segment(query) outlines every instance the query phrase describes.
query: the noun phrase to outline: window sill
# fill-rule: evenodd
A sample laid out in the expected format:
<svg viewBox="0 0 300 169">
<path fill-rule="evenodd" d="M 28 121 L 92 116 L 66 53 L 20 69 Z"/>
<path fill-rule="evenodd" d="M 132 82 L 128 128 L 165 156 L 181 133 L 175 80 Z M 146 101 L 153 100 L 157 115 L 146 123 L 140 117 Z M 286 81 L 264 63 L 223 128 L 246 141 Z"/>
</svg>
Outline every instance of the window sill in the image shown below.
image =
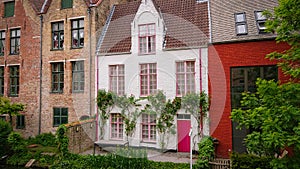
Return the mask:
<svg viewBox="0 0 300 169">
<path fill-rule="evenodd" d="M 63 48 L 61 49 L 50 49 L 50 51 L 63 51 L 65 49 Z"/>
<path fill-rule="evenodd" d="M 3 18 L 8 18 L 15 17 L 15 15 L 11 15 L 13 16 L 3 16 Z"/>
<path fill-rule="evenodd" d="M 50 92 L 50 94 L 63 94 L 63 91 L 59 92 L 52 92 L 54 91 Z"/>
<path fill-rule="evenodd" d="M 81 47 L 71 47 L 70 50 L 76 49 L 74 50 L 78 49 L 81 49 L 85 47 L 83 46 Z"/>
<path fill-rule="evenodd" d="M 17 56 L 21 54 L 19 53 L 10 53 L 9 55 L 13 56 Z"/>
<path fill-rule="evenodd" d="M 154 141 L 148 141 L 142 140 L 141 143 L 150 144 L 156 144 L 158 142 Z"/>
<path fill-rule="evenodd" d="M 22 127 L 16 127 L 16 129 L 23 130 L 27 129 L 24 127 L 26 126 Z"/>
<path fill-rule="evenodd" d="M 80 94 L 84 93 L 84 91 L 72 91 L 72 94 Z"/>
<path fill-rule="evenodd" d="M 140 53 L 137 55 L 141 56 L 148 55 L 153 55 L 157 53 L 155 52 L 151 53 Z"/>
</svg>

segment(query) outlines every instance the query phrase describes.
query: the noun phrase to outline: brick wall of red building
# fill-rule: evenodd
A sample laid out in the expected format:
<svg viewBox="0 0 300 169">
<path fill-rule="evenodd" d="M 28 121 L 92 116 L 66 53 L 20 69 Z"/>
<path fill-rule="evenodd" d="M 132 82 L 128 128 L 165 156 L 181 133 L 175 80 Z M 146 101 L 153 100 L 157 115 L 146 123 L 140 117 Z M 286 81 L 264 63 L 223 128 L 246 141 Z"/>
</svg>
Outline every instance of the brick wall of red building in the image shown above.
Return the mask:
<svg viewBox="0 0 300 169">
<path fill-rule="evenodd" d="M 267 41 L 244 42 L 228 43 L 209 45 L 209 56 L 208 60 L 210 96 L 211 97 L 210 118 L 210 134 L 219 140 L 219 144 L 217 146 L 216 155 L 219 157 L 228 157 L 230 151 L 232 151 L 232 132 L 231 121 L 229 117 L 231 112 L 230 91 L 230 68 L 240 66 L 251 66 L 274 65 L 277 63 L 265 58 L 266 54 L 276 51 L 282 51 L 287 48 L 288 48 L 288 44 L 278 44 L 273 40 L 265 40 Z M 283 81 L 288 78 L 279 71 L 279 80 Z"/>
</svg>

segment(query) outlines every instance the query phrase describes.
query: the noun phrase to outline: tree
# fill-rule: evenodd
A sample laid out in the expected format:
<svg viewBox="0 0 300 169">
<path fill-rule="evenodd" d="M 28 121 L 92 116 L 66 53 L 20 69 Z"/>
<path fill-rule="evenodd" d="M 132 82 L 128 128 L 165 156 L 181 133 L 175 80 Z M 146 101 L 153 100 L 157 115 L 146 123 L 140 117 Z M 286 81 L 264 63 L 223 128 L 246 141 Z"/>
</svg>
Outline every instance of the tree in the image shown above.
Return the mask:
<svg viewBox="0 0 300 169">
<path fill-rule="evenodd" d="M 201 133 L 202 135 L 202 131 L 200 131 L 203 118 L 204 117 L 205 117 L 209 109 L 209 99 L 208 95 L 204 92 L 199 93 L 201 94 L 194 93 L 190 93 L 182 97 L 182 108 L 185 109 L 186 113 L 190 113 L 196 120 L 198 125 L 197 128 L 199 136 Z"/>
<path fill-rule="evenodd" d="M 12 124 L 12 116 L 20 115 L 19 114 L 19 112 L 24 110 L 25 106 L 23 104 L 19 103 L 11 103 L 11 102 L 8 98 L 4 97 L 0 97 L 0 114 L 7 114 L 9 115 L 11 126 Z"/>
<path fill-rule="evenodd" d="M 282 150 L 288 147 L 294 147 L 297 153 L 300 149 L 300 84 L 290 83 L 280 84 L 277 82 L 259 79 L 256 83 L 258 87 L 256 93 L 244 93 L 241 103 L 243 108 L 233 110 L 231 114 L 232 121 L 238 122 L 239 127 L 244 126 L 252 131 L 245 139 L 248 151 L 255 154 L 272 156 L 281 154 Z"/>
<path fill-rule="evenodd" d="M 300 0 L 279 0 L 279 6 L 274 9 L 274 14 L 268 11 L 267 10 L 264 14 L 267 16 L 268 20 L 266 23 L 269 32 L 274 32 L 277 34 L 276 41 L 279 42 L 285 42 L 290 45 L 290 49 L 287 50 L 281 53 L 277 52 L 273 52 L 266 57 L 273 59 L 277 59 L 279 61 L 279 65 L 285 73 L 289 75 L 299 81 L 300 75 L 300 9 Z"/>
</svg>

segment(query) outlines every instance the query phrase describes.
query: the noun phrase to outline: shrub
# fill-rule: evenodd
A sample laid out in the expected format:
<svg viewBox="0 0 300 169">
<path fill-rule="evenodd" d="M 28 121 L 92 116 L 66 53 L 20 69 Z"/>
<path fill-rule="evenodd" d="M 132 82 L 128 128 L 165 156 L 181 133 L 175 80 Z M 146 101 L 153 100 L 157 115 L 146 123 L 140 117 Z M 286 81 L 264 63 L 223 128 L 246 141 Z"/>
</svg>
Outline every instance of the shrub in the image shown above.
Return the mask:
<svg viewBox="0 0 300 169">
<path fill-rule="evenodd" d="M 258 169 L 256 168 L 263 169 L 271 169 L 270 163 L 272 159 L 272 158 L 264 156 L 259 156 L 248 154 L 244 154 L 232 153 L 230 158 L 231 158 L 232 165 L 232 169 Z"/>
<path fill-rule="evenodd" d="M 213 159 L 214 155 L 214 150 L 213 139 L 210 137 L 204 137 L 198 144 L 199 149 L 198 151 L 199 153 L 198 158 L 195 165 L 194 164 L 194 168 L 209 168 L 209 161 Z"/>
<path fill-rule="evenodd" d="M 28 140 L 29 142 L 29 144 L 39 144 L 43 146 L 52 146 L 52 147 L 57 145 L 55 141 L 55 135 L 54 135 L 51 133 L 45 133 L 38 135 L 34 138 L 32 138 Z"/>
<path fill-rule="evenodd" d="M 10 123 L 3 120 L 0 120 L 0 144 L 1 142 L 0 147 L 0 157 L 1 157 L 9 152 L 9 148 L 8 144 L 7 139 L 9 135 L 12 131 L 12 127 L 11 127 Z"/>
<path fill-rule="evenodd" d="M 11 132 L 8 137 L 8 143 L 14 153 L 23 153 L 27 151 L 27 150 L 26 146 L 25 141 L 22 137 L 20 133 L 15 132 Z"/>
</svg>

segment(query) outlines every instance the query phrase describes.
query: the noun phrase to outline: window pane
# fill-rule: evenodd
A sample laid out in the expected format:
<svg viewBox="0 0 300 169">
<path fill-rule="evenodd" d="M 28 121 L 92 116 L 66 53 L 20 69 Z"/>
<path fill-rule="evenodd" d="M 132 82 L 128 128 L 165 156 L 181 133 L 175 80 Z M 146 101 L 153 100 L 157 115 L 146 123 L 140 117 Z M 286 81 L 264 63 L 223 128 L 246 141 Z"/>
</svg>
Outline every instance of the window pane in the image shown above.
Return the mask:
<svg viewBox="0 0 300 169">
<path fill-rule="evenodd" d="M 236 22 L 245 22 L 245 14 L 236 14 Z"/>
<path fill-rule="evenodd" d="M 266 20 L 266 18 L 263 14 L 263 12 L 256 12 L 256 19 L 259 20 Z"/>
</svg>

